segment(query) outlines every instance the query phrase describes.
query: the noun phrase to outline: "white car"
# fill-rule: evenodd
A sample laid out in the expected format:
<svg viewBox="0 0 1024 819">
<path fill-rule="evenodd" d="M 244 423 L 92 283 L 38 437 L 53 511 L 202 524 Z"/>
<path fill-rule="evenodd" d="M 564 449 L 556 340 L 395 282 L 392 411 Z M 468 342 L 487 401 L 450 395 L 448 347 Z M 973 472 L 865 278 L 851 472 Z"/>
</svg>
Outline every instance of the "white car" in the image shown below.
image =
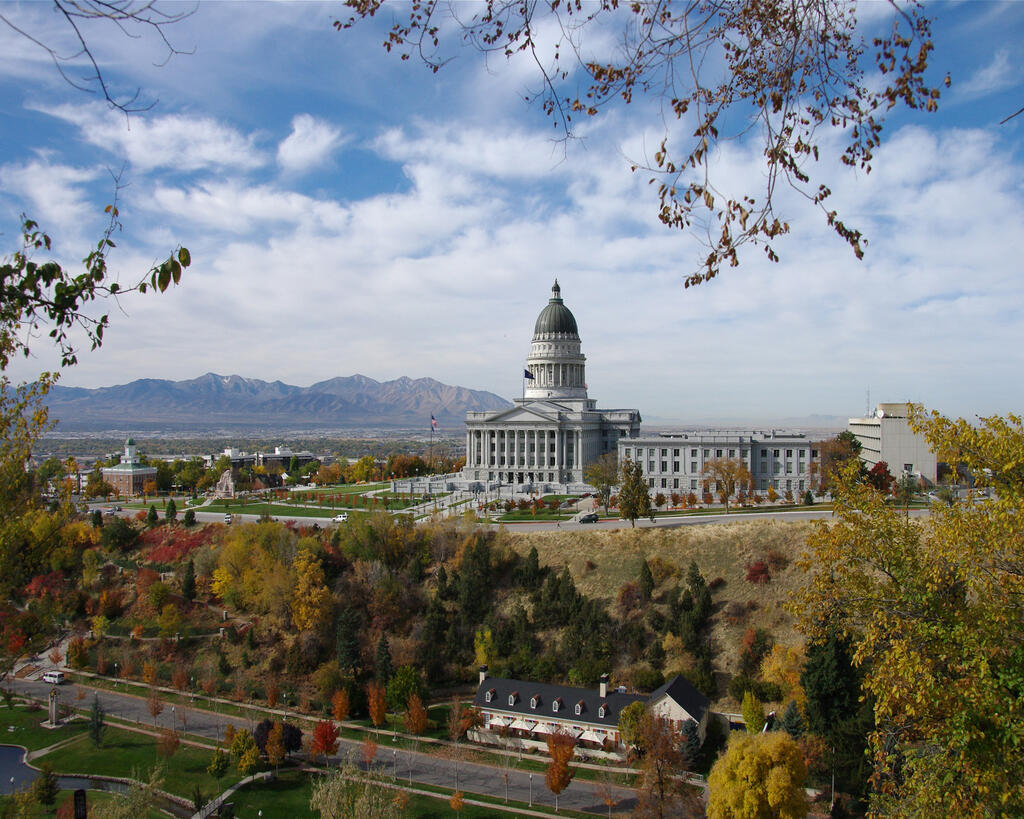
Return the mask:
<svg viewBox="0 0 1024 819">
<path fill-rule="evenodd" d="M 59 685 L 65 683 L 65 677 L 62 671 L 48 671 L 44 673 L 42 678 L 44 682 Z"/>
<path fill-rule="evenodd" d="M 340 523 L 347 522 L 348 518 L 348 512 L 343 512 L 336 515 L 331 520 L 336 523 Z"/>
<path fill-rule="evenodd" d="M 227 524 L 231 524 L 233 521 L 233 516 L 229 513 L 228 513 L 224 515 L 224 523 Z"/>
</svg>

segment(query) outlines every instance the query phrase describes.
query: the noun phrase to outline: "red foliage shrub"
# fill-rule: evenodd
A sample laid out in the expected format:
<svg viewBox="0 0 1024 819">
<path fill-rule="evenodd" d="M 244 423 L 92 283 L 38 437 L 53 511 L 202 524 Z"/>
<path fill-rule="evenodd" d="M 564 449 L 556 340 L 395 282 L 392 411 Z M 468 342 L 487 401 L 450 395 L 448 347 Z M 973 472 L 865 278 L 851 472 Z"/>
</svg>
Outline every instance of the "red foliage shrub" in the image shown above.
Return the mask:
<svg viewBox="0 0 1024 819">
<path fill-rule="evenodd" d="M 165 529 L 160 532 L 162 536 L 159 543 L 146 556 L 147 560 L 160 563 L 174 563 L 185 560 L 194 551 L 210 542 L 214 535 L 213 527 L 204 527 L 200 529 L 188 530 L 177 527 L 172 529 Z M 150 534 L 156 530 L 145 533 Z"/>
<path fill-rule="evenodd" d="M 31 579 L 25 587 L 24 594 L 29 597 L 38 598 L 49 597 L 55 599 L 59 597 L 64 588 L 64 576 L 60 571 L 55 571 L 44 575 L 38 575 Z"/>
<path fill-rule="evenodd" d="M 771 574 L 768 565 L 764 560 L 758 560 L 747 567 L 746 581 L 757 584 L 767 584 L 771 579 Z"/>
</svg>

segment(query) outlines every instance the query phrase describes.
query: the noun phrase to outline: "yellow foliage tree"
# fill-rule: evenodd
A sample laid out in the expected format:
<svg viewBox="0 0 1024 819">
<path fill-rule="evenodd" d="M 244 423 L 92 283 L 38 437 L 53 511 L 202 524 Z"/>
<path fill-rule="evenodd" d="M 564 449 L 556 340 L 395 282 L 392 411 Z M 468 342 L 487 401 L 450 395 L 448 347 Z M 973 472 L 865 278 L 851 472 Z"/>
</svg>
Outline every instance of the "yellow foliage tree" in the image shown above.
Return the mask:
<svg viewBox="0 0 1024 819">
<path fill-rule="evenodd" d="M 292 600 L 292 621 L 299 630 L 311 630 L 327 620 L 330 613 L 331 597 L 326 585 L 325 575 L 319 558 L 309 550 L 301 550 L 297 555 L 294 562 L 295 584 Z"/>
<path fill-rule="evenodd" d="M 778 685 L 783 693 L 783 701 L 794 700 L 802 707 L 806 701 L 806 695 L 800 683 L 800 678 L 805 660 L 805 653 L 803 647 L 793 647 L 778 643 L 773 646 L 771 652 L 763 658 L 761 666 L 761 676 L 764 681 Z"/>
<path fill-rule="evenodd" d="M 808 814 L 808 802 L 803 788 L 806 775 L 806 769 L 799 746 L 789 735 L 782 732 L 772 732 L 764 734 L 735 733 L 730 739 L 727 749 L 714 765 L 708 777 L 709 797 L 707 812 L 708 819 L 759 819 L 770 816 L 779 819 L 800 819 Z"/>
<path fill-rule="evenodd" d="M 834 525 L 817 527 L 802 565 L 811 580 L 793 606 L 808 633 L 818 635 L 831 625 L 850 637 L 855 661 L 865 668 L 864 689 L 873 699 L 877 729 L 871 738 L 877 791 L 871 809 L 878 814 L 926 816 L 1024 816 L 1024 722 L 1024 552 L 1024 423 L 1016 416 L 952 421 L 913 407 L 911 421 L 924 433 L 940 461 L 966 466 L 979 484 L 994 486 L 996 497 L 989 502 L 936 505 L 927 519 L 909 519 L 856 479 L 854 464 L 840 478 Z"/>
</svg>

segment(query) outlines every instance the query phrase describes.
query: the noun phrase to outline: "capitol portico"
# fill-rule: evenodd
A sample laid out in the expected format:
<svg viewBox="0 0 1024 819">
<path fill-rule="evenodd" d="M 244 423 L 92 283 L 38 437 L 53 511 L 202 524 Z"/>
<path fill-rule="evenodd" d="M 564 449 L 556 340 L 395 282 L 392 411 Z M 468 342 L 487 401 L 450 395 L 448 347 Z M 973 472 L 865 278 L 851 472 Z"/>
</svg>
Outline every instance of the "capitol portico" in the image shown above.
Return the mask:
<svg viewBox="0 0 1024 819">
<path fill-rule="evenodd" d="M 585 362 L 575 317 L 562 301 L 560 288 L 556 279 L 548 303 L 538 316 L 524 373 L 525 385 L 522 398 L 513 400 L 513 408 L 497 411 L 467 412 L 466 465 L 461 476 L 466 480 L 487 485 L 495 483 L 524 487 L 540 484 L 581 484 L 586 467 L 606 452 L 616 452 L 620 438 L 638 437 L 641 418 L 637 409 L 597 409 L 596 400 L 588 398 L 585 371 Z"/>
</svg>

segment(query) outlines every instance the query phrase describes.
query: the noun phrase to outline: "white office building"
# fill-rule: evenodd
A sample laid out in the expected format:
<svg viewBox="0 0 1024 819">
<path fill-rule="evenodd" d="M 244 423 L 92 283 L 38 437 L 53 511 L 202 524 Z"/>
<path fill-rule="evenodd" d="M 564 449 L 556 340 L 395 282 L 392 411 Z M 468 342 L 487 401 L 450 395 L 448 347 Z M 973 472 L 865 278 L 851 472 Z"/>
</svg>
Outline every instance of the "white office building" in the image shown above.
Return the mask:
<svg viewBox="0 0 1024 819">
<path fill-rule="evenodd" d="M 863 418 L 849 418 L 848 429 L 862 445 L 860 456 L 866 468 L 870 469 L 882 460 L 887 464 L 890 473 L 895 476 L 908 475 L 924 479 L 933 484 L 937 479 L 937 459 L 923 435 L 916 433 L 910 428 L 907 418 L 908 403 L 879 403 L 873 415 Z"/>
<path fill-rule="evenodd" d="M 802 433 L 796 432 L 742 430 L 738 431 L 712 430 L 681 433 L 667 433 L 631 439 L 620 439 L 618 446 L 619 463 L 627 459 L 640 463 L 651 492 L 703 493 L 706 478 L 705 466 L 709 461 L 720 458 L 736 459 L 744 462 L 752 477 L 754 491 L 763 493 L 772 487 L 782 497 L 789 490 L 796 498 L 813 487 L 811 464 L 819 459 L 818 447 Z"/>
</svg>

